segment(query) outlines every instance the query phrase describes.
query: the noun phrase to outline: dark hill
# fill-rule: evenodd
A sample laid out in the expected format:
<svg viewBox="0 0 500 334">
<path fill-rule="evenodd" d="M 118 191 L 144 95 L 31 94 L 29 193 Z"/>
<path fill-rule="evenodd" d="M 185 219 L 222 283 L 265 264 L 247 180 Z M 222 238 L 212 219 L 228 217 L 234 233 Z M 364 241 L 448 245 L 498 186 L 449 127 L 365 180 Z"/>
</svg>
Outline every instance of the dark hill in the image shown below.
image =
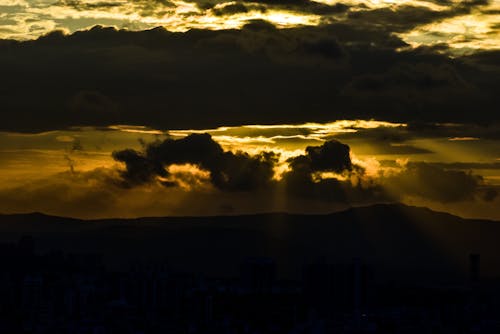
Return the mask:
<svg viewBox="0 0 500 334">
<path fill-rule="evenodd" d="M 367 207 L 361 207 L 327 215 L 295 215 L 279 213 L 238 216 L 196 217 L 170 217 L 96 220 L 88 221 L 35 214 L 7 215 L 0 216 L 0 242 L 14 242 L 24 235 L 30 235 L 35 238 L 38 250 L 62 249 L 67 252 L 90 252 L 103 254 L 109 265 L 119 267 L 136 260 L 147 261 L 165 260 L 174 268 L 192 271 L 199 271 L 214 275 L 235 275 L 241 260 L 249 256 L 265 256 L 275 258 L 282 276 L 298 276 L 302 265 L 319 257 L 324 257 L 331 262 L 349 262 L 354 257 L 360 257 L 371 266 L 378 277 L 399 279 L 438 280 L 463 280 L 467 269 L 467 261 L 469 253 L 481 253 L 481 273 L 490 277 L 500 277 L 500 223 L 492 221 L 464 219 L 444 213 L 434 212 L 428 209 L 397 205 L 375 205 Z"/>
</svg>

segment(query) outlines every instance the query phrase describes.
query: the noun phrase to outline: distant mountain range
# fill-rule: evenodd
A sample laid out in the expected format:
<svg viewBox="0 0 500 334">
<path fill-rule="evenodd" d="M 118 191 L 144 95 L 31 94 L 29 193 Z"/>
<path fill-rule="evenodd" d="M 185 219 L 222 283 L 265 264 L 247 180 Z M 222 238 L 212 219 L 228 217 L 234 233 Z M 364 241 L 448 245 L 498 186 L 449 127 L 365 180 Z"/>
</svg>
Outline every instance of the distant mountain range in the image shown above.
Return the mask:
<svg viewBox="0 0 500 334">
<path fill-rule="evenodd" d="M 37 250 L 42 252 L 58 249 L 68 252 L 89 252 L 102 254 L 107 264 L 113 268 L 122 268 L 133 261 L 165 261 L 176 270 L 202 272 L 209 275 L 230 276 L 237 274 L 239 264 L 245 257 L 262 256 L 275 258 L 280 277 L 298 277 L 302 266 L 321 257 L 332 263 L 348 263 L 356 256 L 371 266 L 376 277 L 430 281 L 460 281 L 466 278 L 469 253 L 481 254 L 481 272 L 484 277 L 500 277 L 500 222 L 493 221 L 465 219 L 448 214 L 399 204 L 381 204 L 365 207 L 352 208 L 345 211 L 324 215 L 302 215 L 279 213 L 233 216 L 193 217 L 163 217 L 128 219 L 82 220 L 50 216 L 38 213 L 9 215 L 0 215 L 0 242 L 14 242 L 24 235 L 32 235 L 36 240 Z"/>
</svg>

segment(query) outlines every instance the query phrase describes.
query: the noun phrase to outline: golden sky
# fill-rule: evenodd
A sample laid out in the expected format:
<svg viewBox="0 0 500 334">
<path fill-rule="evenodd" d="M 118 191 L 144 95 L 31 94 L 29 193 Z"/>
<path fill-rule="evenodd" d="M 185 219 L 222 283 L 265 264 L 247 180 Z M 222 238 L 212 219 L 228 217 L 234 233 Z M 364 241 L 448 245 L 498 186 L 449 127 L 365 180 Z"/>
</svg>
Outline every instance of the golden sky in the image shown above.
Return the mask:
<svg viewBox="0 0 500 334">
<path fill-rule="evenodd" d="M 408 204 L 425 206 L 466 216 L 500 219 L 496 209 L 498 198 L 484 199 L 487 189 L 494 190 L 500 187 L 500 145 L 498 141 L 480 137 L 484 129 L 460 129 L 460 133 L 468 133 L 466 137 L 454 136 L 456 124 L 442 124 L 437 135 L 415 133 L 406 124 L 367 120 L 352 120 L 327 123 L 310 123 L 295 125 L 254 125 L 195 130 L 158 130 L 140 126 L 117 125 L 106 128 L 78 128 L 31 134 L 7 132 L 0 133 L 0 212 L 41 211 L 53 214 L 88 218 L 122 216 L 214 214 L 277 211 L 310 212 L 329 212 L 351 205 L 369 204 L 377 200 L 354 193 L 346 201 L 314 200 L 288 195 L 278 185 L 275 190 L 227 191 L 211 184 L 209 172 L 196 164 L 164 165 L 170 175 L 132 186 L 122 186 L 117 183 L 126 165 L 112 158 L 112 152 L 129 148 L 139 152 L 147 148 L 148 144 L 168 140 L 176 141 L 193 134 L 208 133 L 225 151 L 242 152 L 255 156 L 264 152 L 273 152 L 279 155 L 274 167 L 273 182 L 279 184 L 290 169 L 290 159 L 303 155 L 307 146 L 320 146 L 333 139 L 349 145 L 351 162 L 363 170 L 347 172 L 317 172 L 314 177 L 319 182 L 333 178 L 347 183 L 351 187 L 380 187 L 394 198 Z M 439 194 L 428 193 L 426 189 L 408 188 L 408 183 L 421 182 L 418 177 L 427 177 L 426 182 L 440 182 L 431 178 L 450 177 L 450 183 L 443 183 L 443 194 L 457 190 L 452 183 L 481 175 L 479 182 L 456 198 L 441 198 Z M 162 186 L 161 181 L 176 181 L 176 186 L 168 187 Z M 432 168 L 429 176 L 423 176 L 427 167 Z M 263 192 L 258 201 L 254 195 Z"/>
<path fill-rule="evenodd" d="M 487 1 L 459 0 L 442 1 L 422 0 L 350 0 L 342 2 L 329 0 L 308 1 L 271 1 L 257 0 L 253 1 L 195 0 L 190 1 L 172 0 L 137 0 L 133 1 L 111 0 L 0 0 L 0 38 L 23 39 L 33 39 L 56 29 L 71 32 L 87 29 L 96 24 L 132 30 L 141 30 L 161 26 L 171 31 L 185 31 L 191 29 L 227 29 L 240 28 L 245 24 L 254 20 L 266 20 L 281 28 L 332 23 L 360 24 L 356 21 L 361 18 L 363 24 L 388 29 L 412 46 L 431 46 L 446 43 L 457 53 L 466 53 L 479 49 L 500 49 L 500 0 Z"/>
</svg>

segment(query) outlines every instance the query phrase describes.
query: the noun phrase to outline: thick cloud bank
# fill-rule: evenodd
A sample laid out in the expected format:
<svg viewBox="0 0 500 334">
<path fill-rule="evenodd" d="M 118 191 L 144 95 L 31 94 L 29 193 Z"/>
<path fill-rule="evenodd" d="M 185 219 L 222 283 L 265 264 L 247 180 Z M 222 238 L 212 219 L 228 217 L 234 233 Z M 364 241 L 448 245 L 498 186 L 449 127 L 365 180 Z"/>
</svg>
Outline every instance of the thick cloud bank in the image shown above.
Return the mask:
<svg viewBox="0 0 500 334">
<path fill-rule="evenodd" d="M 31 42 L 0 41 L 0 100 L 1 130 L 34 132 L 83 125 L 101 126 L 113 124 L 145 125 L 161 129 L 188 128 L 209 128 L 220 125 L 263 124 L 276 124 L 347 119 L 373 119 L 410 122 L 435 121 L 449 123 L 471 122 L 476 123 L 498 121 L 496 110 L 500 103 L 499 84 L 500 70 L 498 52 L 491 51 L 452 59 L 440 53 L 443 48 L 411 48 L 389 31 L 381 30 L 378 25 L 331 23 L 313 27 L 278 29 L 265 21 L 256 21 L 239 30 L 193 30 L 183 33 L 171 33 L 162 28 L 137 32 L 98 27 L 68 35 L 56 31 Z"/>
<path fill-rule="evenodd" d="M 394 172 L 377 176 L 368 176 L 362 167 L 352 162 L 349 146 L 335 140 L 330 140 L 319 146 L 308 146 L 303 154 L 288 159 L 285 163 L 289 168 L 280 177 L 276 177 L 275 170 L 281 164 L 278 153 L 268 152 L 252 155 L 242 152 L 233 153 L 225 150 L 207 134 L 193 134 L 181 139 L 168 139 L 147 144 L 142 151 L 127 149 L 113 152 L 114 160 L 124 163 L 125 169 L 120 171 L 121 185 L 129 189 L 146 184 L 158 184 L 168 187 L 178 186 L 177 177 L 169 172 L 169 166 L 189 164 L 209 173 L 209 183 L 219 191 L 235 191 L 252 192 L 264 190 L 269 193 L 284 193 L 288 196 L 331 202 L 339 202 L 348 204 L 387 201 L 397 201 L 409 196 L 443 203 L 476 200 L 494 200 L 496 196 L 494 189 L 485 186 L 481 176 L 461 170 L 455 170 L 434 164 L 422 163 L 410 163 Z"/>
</svg>

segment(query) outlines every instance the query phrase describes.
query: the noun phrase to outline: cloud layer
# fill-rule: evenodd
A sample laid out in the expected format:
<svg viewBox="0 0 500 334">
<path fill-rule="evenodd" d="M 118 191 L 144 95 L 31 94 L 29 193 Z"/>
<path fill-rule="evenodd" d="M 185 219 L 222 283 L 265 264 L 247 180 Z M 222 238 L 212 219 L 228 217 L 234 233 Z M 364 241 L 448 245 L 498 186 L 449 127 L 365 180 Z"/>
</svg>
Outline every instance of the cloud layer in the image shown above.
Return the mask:
<svg viewBox="0 0 500 334">
<path fill-rule="evenodd" d="M 132 186 L 151 182 L 158 177 L 166 179 L 170 177 L 168 167 L 175 164 L 180 165 L 191 164 L 209 172 L 210 181 L 217 189 L 231 191 L 250 191 L 269 186 L 273 177 L 273 169 L 276 158 L 275 153 L 265 152 L 257 156 L 251 156 L 243 152 L 235 153 L 226 151 L 207 134 L 193 134 L 178 140 L 169 139 L 149 144 L 146 148 L 144 153 L 129 149 L 112 152 L 115 160 L 125 163 L 126 170 L 121 173 L 125 186 Z M 164 181 L 160 182 L 167 186 L 174 186 L 178 184 L 174 181 Z"/>
<path fill-rule="evenodd" d="M 0 37 L 19 39 L 35 38 L 57 28 L 72 32 L 84 29 L 96 24 L 109 25 L 132 30 L 141 30 L 159 26 L 163 26 L 172 31 L 186 31 L 190 29 L 238 29 L 252 20 L 267 20 L 280 27 L 295 27 L 301 25 L 320 25 L 336 22 L 351 26 L 358 26 L 367 31 L 378 30 L 399 34 L 413 45 L 438 45 L 442 43 L 452 44 L 456 49 L 479 48 L 495 48 L 495 42 L 499 37 L 497 24 L 499 9 L 498 2 L 485 0 L 461 0 L 439 1 L 404 0 L 400 1 L 379 0 L 348 0 L 340 2 L 327 0 L 235 0 L 136 0 L 132 1 L 112 0 L 61 0 L 57 1 L 43 0 L 1 0 L 0 5 Z"/>
<path fill-rule="evenodd" d="M 409 196 L 413 196 L 443 203 L 475 200 L 480 199 L 491 201 L 497 196 L 493 189 L 485 185 L 482 177 L 473 173 L 422 162 L 403 165 L 398 169 L 389 173 L 381 173 L 377 176 L 367 176 L 363 167 L 352 162 L 349 146 L 335 140 L 330 140 L 319 146 L 308 146 L 303 154 L 288 159 L 284 162 L 280 162 L 278 153 L 264 152 L 257 155 L 250 155 L 246 153 L 226 151 L 207 134 L 192 134 L 180 139 L 169 139 L 149 144 L 141 151 L 129 149 L 113 152 L 114 159 L 125 164 L 125 169 L 120 172 L 123 187 L 131 187 L 154 183 L 169 187 L 178 186 L 174 176 L 169 171 L 170 166 L 188 164 L 208 172 L 210 184 L 219 191 L 243 191 L 250 192 L 265 190 L 271 193 L 285 191 L 287 196 L 291 196 L 350 204 L 357 203 L 385 201 L 397 201 Z M 276 178 L 275 171 L 280 163 L 288 167 L 283 174 Z"/>
<path fill-rule="evenodd" d="M 192 134 L 180 139 L 169 138 L 145 144 L 142 149 L 126 149 L 115 151 L 112 156 L 119 162 L 118 166 L 101 167 L 82 172 L 75 168 L 36 180 L 30 179 L 18 186 L 2 187 L 0 191 L 0 212 L 41 211 L 54 214 L 92 218 L 97 217 L 160 215 L 195 215 L 281 211 L 310 213 L 319 212 L 328 212 L 354 205 L 363 205 L 384 202 L 400 202 L 429 205 L 438 208 L 443 205 L 453 212 L 468 215 L 472 214 L 498 218 L 492 210 L 498 201 L 498 187 L 487 183 L 478 174 L 462 169 L 470 166 L 446 165 L 420 162 L 387 164 L 376 173 L 370 173 L 359 163 L 353 159 L 349 146 L 335 140 L 328 141 L 321 145 L 309 146 L 293 158 L 279 159 L 279 153 L 270 152 L 255 154 L 228 151 L 206 134 Z"/>
<path fill-rule="evenodd" d="M 2 130 L 35 132 L 84 125 L 101 126 L 115 124 L 144 125 L 162 129 L 191 128 L 207 128 L 224 125 L 293 123 L 342 119 L 373 119 L 410 122 L 435 121 L 449 123 L 498 121 L 495 112 L 499 99 L 497 78 L 500 74 L 497 54 L 493 52 L 451 59 L 432 49 L 423 48 L 399 50 L 407 44 L 389 32 L 336 23 L 314 27 L 278 29 L 266 22 L 257 21 L 240 30 L 203 31 L 195 29 L 185 33 L 171 33 L 162 28 L 139 32 L 133 32 L 100 27 L 70 35 L 54 32 L 37 40 L 26 42 L 0 41 L 0 70 L 3 75 L 0 84 Z"/>
</svg>

